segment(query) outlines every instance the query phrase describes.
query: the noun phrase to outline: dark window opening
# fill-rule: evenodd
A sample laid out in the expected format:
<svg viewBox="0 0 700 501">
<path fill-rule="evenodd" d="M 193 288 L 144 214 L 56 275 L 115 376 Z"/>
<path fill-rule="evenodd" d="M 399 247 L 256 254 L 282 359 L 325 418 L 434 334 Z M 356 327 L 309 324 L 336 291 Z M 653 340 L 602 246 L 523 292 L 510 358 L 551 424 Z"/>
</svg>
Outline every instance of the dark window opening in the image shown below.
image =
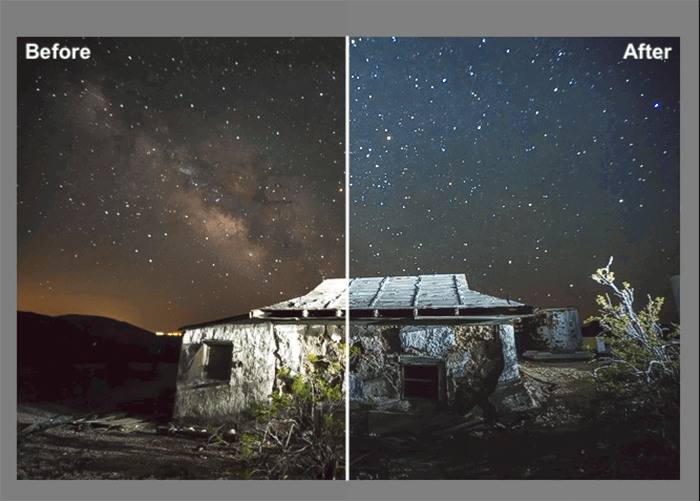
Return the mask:
<svg viewBox="0 0 700 501">
<path fill-rule="evenodd" d="M 232 355 L 232 345 L 228 344 L 207 344 L 208 352 L 207 362 L 205 372 L 207 378 L 210 379 L 229 381 L 231 377 Z"/>
<path fill-rule="evenodd" d="M 439 387 L 439 369 L 438 365 L 403 365 L 404 375 L 404 398 L 418 398 L 438 400 L 440 396 Z"/>
</svg>

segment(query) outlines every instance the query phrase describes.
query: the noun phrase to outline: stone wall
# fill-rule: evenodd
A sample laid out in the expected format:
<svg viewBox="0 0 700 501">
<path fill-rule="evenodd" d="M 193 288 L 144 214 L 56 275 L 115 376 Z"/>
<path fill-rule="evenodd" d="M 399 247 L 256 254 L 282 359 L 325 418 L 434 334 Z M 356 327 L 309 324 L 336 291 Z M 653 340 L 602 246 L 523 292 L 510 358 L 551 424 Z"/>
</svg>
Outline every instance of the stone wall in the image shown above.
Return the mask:
<svg viewBox="0 0 700 501">
<path fill-rule="evenodd" d="M 174 420 L 201 423 L 220 421 L 236 421 L 240 412 L 251 407 L 257 402 L 266 401 L 277 385 L 276 372 L 283 366 L 293 373 L 301 373 L 304 361 L 309 354 L 325 356 L 329 342 L 336 342 L 343 338 L 343 325 L 308 323 L 283 323 L 267 321 L 244 323 L 226 323 L 193 329 L 184 333 L 178 370 Z M 231 348 L 230 380 L 209 379 L 206 372 L 207 342 L 223 343 Z"/>
<path fill-rule="evenodd" d="M 355 322 L 351 324 L 349 342 L 360 350 L 361 354 L 351 359 L 350 398 L 354 405 L 373 402 L 378 409 L 389 411 L 416 411 L 428 405 L 442 406 L 462 412 L 467 411 L 475 405 L 490 407 L 488 399 L 500 383 L 519 379 L 512 326 L 480 325 L 390 325 Z M 409 356 L 422 357 L 439 362 L 444 368 L 445 398 L 443 402 L 429 402 L 422 399 L 402 398 L 402 360 Z"/>
</svg>

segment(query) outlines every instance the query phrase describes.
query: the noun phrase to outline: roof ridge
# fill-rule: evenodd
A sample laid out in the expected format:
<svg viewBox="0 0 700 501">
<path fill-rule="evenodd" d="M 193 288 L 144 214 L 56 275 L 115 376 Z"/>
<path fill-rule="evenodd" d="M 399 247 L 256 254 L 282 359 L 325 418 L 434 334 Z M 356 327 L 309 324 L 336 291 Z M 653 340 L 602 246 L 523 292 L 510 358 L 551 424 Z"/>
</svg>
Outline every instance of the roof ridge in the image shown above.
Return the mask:
<svg viewBox="0 0 700 501">
<path fill-rule="evenodd" d="M 423 275 L 418 275 L 417 280 L 414 285 L 415 289 L 415 292 L 413 297 L 411 306 L 416 307 L 418 299 L 420 293 L 420 289 L 423 278 Z"/>
<path fill-rule="evenodd" d="M 389 278 L 389 276 L 385 276 L 381 281 L 379 285 L 378 289 L 376 293 L 372 299 L 369 304 L 370 307 L 374 307 L 374 306 L 377 302 L 379 299 L 379 297 L 383 290 Z"/>
</svg>

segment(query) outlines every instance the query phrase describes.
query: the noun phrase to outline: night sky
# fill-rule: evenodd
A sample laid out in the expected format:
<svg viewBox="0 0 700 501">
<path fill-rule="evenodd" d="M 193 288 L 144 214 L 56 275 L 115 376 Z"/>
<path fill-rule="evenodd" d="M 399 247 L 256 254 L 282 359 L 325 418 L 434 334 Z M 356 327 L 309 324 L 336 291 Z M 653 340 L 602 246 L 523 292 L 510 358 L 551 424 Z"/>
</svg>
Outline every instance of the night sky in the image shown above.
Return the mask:
<svg viewBox="0 0 700 501">
<path fill-rule="evenodd" d="M 108 316 L 154 331 L 171 331 L 188 324 L 235 315 L 305 293 L 326 278 L 344 276 L 345 242 L 345 39 L 226 39 L 177 39 L 173 38 L 77 39 L 18 39 L 18 310 L 53 315 L 73 313 Z M 49 47 L 55 42 L 71 47 L 90 47 L 90 60 L 26 60 L 24 52 L 28 41 Z"/>
<path fill-rule="evenodd" d="M 577 306 L 582 321 L 597 310 L 595 295 L 610 292 L 589 277 L 612 257 L 615 276 L 633 284 L 638 309 L 647 302 L 646 294 L 666 296 L 661 320 L 678 321 L 668 278 L 679 271 L 679 178 L 680 48 L 678 39 L 539 38 L 350 38 L 350 275 L 373 276 L 465 272 L 470 289 L 540 307 Z M 672 48 L 668 61 L 623 59 L 628 43 Z"/>
<path fill-rule="evenodd" d="M 73 313 L 103 315 L 156 331 L 238 314 L 305 293 L 326 278 L 344 276 L 345 39 L 172 39 L 168 38 L 92 39 L 18 39 L 18 310 L 54 315 Z M 350 276 L 465 273 L 471 289 L 541 307 L 578 306 L 582 320 L 596 311 L 595 295 L 607 291 L 589 277 L 613 255 L 615 276 L 634 285 L 639 308 L 649 294 L 666 296 L 663 320 L 677 320 L 668 278 L 679 271 L 679 179 L 679 39 L 350 38 Z M 90 60 L 59 61 L 25 60 L 26 42 L 91 48 Z M 672 48 L 669 61 L 622 59 L 628 43 Z"/>
</svg>

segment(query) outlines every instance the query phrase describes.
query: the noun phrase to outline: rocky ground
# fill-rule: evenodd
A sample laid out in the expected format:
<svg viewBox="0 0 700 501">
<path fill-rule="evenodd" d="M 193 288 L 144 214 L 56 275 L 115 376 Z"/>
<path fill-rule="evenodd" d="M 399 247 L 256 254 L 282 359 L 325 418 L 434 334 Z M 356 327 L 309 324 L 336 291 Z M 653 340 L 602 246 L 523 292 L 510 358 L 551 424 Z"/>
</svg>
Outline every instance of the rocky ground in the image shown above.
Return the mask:
<svg viewBox="0 0 700 501">
<path fill-rule="evenodd" d="M 387 434 L 380 436 L 351 435 L 350 479 L 677 479 L 679 475 L 679 449 L 656 441 L 642 430 L 590 419 L 596 412 L 595 394 L 591 381 L 591 365 L 587 362 L 533 362 L 520 360 L 520 369 L 524 383 L 541 403 L 541 407 L 508 423 L 485 422 L 459 429 L 459 415 L 417 434 Z M 164 423 L 142 409 L 107 406 L 91 409 L 70 400 L 60 404 L 47 402 L 19 403 L 17 417 L 17 479 L 218 479 L 265 478 L 264 464 L 272 464 L 279 455 L 271 438 L 253 445 L 247 455 L 242 453 L 241 445 L 232 438 L 218 444 L 204 434 L 167 433 Z M 333 477 L 343 479 L 345 474 L 341 464 Z"/>
<path fill-rule="evenodd" d="M 112 391 L 99 401 L 86 402 L 79 398 L 67 399 L 60 402 L 22 402 L 17 407 L 17 478 L 36 480 L 70 479 L 76 480 L 125 479 L 133 480 L 146 479 L 169 480 L 190 479 L 230 480 L 247 479 L 345 479 L 344 450 L 330 450 L 325 442 L 294 427 L 283 434 L 269 422 L 243 421 L 235 428 L 231 426 L 220 428 L 182 425 L 176 426 L 168 421 L 162 405 L 148 405 L 148 401 L 138 398 L 143 389 L 143 384 L 135 383 Z M 316 461 L 327 456 L 339 458 L 322 464 Z"/>
<path fill-rule="evenodd" d="M 55 403 L 40 402 L 18 404 L 17 480 L 54 480 L 59 479 L 82 480 L 124 479 L 135 480 L 197 480 L 280 479 L 345 479 L 344 464 L 335 464 L 332 469 L 315 476 L 318 466 L 314 462 L 315 457 L 306 450 L 318 444 L 310 442 L 307 437 L 287 434 L 285 448 L 271 429 L 259 434 L 262 438 L 251 444 L 239 439 L 236 430 L 164 424 L 132 412 L 112 411 L 94 413 Z"/>
<path fill-rule="evenodd" d="M 19 404 L 17 419 L 18 436 L 17 449 L 17 479 L 61 479 L 84 480 L 107 479 L 234 479 L 246 474 L 247 465 L 231 447 L 207 445 L 207 439 L 199 437 L 169 436 L 158 432 L 158 423 L 147 418 L 123 412 L 93 414 L 59 404 L 42 402 Z M 50 418 L 62 424 L 23 433 L 31 425 L 51 426 Z"/>
<path fill-rule="evenodd" d="M 520 372 L 525 385 L 541 404 L 540 408 L 521 415 L 512 422 L 485 422 L 449 431 L 458 421 L 427 428 L 423 433 L 396 433 L 377 436 L 351 435 L 350 479 L 679 479 L 679 457 L 677 449 L 669 451 L 667 447 L 648 439 L 647 430 L 605 424 L 591 419 L 595 412 L 595 392 L 592 382 L 592 365 L 587 362 L 533 362 L 520 360 Z"/>
</svg>

